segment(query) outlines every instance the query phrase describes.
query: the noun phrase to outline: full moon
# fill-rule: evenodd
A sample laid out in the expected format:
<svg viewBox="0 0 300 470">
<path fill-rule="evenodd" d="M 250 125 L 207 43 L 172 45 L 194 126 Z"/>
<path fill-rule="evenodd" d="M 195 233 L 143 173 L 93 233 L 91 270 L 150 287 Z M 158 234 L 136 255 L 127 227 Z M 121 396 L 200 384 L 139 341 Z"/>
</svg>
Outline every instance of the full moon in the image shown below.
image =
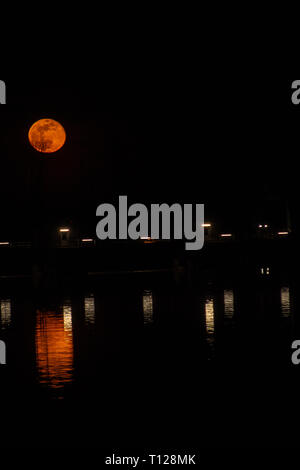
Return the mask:
<svg viewBox="0 0 300 470">
<path fill-rule="evenodd" d="M 64 129 L 62 125 L 58 122 L 54 120 L 50 119 L 41 119 L 33 124 L 30 129 L 28 135 L 29 141 L 32 146 L 38 151 L 44 153 L 52 153 L 58 151 L 64 144 L 66 140 L 66 134 Z"/>
</svg>

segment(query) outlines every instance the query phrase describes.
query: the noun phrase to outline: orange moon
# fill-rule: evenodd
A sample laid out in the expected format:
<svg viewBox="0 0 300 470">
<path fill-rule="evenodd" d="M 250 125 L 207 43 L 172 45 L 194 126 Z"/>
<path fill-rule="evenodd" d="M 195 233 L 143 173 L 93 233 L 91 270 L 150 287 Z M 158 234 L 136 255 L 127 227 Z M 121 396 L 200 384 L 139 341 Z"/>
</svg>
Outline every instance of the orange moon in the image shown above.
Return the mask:
<svg viewBox="0 0 300 470">
<path fill-rule="evenodd" d="M 28 136 L 30 144 L 38 151 L 44 153 L 52 153 L 58 151 L 64 144 L 66 140 L 66 134 L 64 129 L 62 125 L 58 122 L 54 120 L 50 119 L 41 119 L 32 125 L 29 131 Z"/>
</svg>

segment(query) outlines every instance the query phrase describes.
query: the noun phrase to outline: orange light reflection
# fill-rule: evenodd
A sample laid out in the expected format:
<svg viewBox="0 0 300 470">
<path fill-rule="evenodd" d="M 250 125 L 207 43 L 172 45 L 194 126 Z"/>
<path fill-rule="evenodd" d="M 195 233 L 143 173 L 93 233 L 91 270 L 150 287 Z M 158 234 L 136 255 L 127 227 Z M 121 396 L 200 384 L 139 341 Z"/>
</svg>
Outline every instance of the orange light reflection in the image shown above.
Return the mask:
<svg viewBox="0 0 300 470">
<path fill-rule="evenodd" d="M 61 314 L 53 312 L 44 312 L 38 311 L 35 336 L 36 352 L 36 361 L 39 378 L 40 383 L 45 384 L 52 388 L 59 388 L 72 381 L 73 375 L 73 361 L 74 357 L 73 344 L 73 336 L 70 332 L 70 314 L 68 310 L 68 320 L 67 324 L 69 328 L 66 328 L 66 311 Z"/>
</svg>

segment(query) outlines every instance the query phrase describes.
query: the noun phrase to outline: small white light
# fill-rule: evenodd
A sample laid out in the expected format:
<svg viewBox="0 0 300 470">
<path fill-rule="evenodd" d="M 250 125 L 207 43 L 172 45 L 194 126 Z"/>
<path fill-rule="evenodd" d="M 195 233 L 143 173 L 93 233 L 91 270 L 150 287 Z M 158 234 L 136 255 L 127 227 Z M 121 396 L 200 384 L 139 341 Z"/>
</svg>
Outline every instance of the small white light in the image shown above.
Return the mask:
<svg viewBox="0 0 300 470">
<path fill-rule="evenodd" d="M 262 225 L 257 226 L 260 228 L 261 228 L 264 226 Z"/>
<path fill-rule="evenodd" d="M 64 232 L 68 232 L 71 230 L 68 228 L 62 228 L 58 230 L 63 233 Z"/>
<path fill-rule="evenodd" d="M 80 241 L 85 242 L 93 242 L 93 239 L 83 239 Z"/>
<path fill-rule="evenodd" d="M 278 235 L 282 235 L 280 236 L 285 235 L 289 235 L 289 232 L 278 232 Z"/>
<path fill-rule="evenodd" d="M 213 226 L 209 223 L 204 223 L 203 222 L 202 227 L 206 227 L 207 228 Z"/>
<path fill-rule="evenodd" d="M 7 242 L 0 242 L 0 245 L 8 245 L 11 243 Z"/>
<path fill-rule="evenodd" d="M 232 234 L 221 234 L 221 237 L 225 238 L 226 237 L 232 237 Z"/>
<path fill-rule="evenodd" d="M 148 237 L 144 236 L 139 238 L 142 240 L 151 240 L 151 237 Z"/>
<path fill-rule="evenodd" d="M 264 228 L 268 228 L 268 225 L 264 225 Z"/>
</svg>

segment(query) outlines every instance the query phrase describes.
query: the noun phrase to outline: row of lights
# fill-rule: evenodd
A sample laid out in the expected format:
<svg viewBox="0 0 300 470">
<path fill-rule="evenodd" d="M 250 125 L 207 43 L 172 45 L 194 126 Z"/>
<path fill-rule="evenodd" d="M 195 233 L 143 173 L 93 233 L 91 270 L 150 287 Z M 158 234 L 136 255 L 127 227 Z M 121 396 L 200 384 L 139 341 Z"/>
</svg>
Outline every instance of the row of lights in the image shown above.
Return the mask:
<svg viewBox="0 0 300 470">
<path fill-rule="evenodd" d="M 81 242 L 85 243 L 89 243 L 94 241 L 94 239 L 92 238 L 85 238 L 81 239 Z M 219 234 L 221 238 L 231 238 L 233 235 L 230 233 Z M 69 233 L 71 229 L 67 228 L 60 228 L 59 231 L 61 233 Z M 289 232 L 285 231 L 278 232 L 279 237 L 280 236 L 284 236 L 289 235 Z M 203 222 L 202 227 L 207 228 L 211 228 L 213 224 L 209 223 L 204 223 Z M 0 246 L 6 246 L 10 245 L 10 242 L 5 241 L 1 242 L 0 241 Z M 151 240 L 151 237 L 145 236 L 139 238 L 142 240 Z M 263 228 L 269 228 L 269 226 L 260 224 L 259 226 L 258 224 L 258 228 L 262 229 Z"/>
<path fill-rule="evenodd" d="M 283 231 L 276 233 L 281 236 L 285 236 L 290 234 L 289 233 L 288 231 Z M 258 224 L 258 228 L 262 229 L 263 228 L 269 228 L 269 225 L 264 225 L 260 224 L 259 226 Z"/>
<path fill-rule="evenodd" d="M 84 238 L 80 240 L 82 241 L 80 242 L 87 243 L 92 242 L 95 240 L 92 238 Z M 68 228 L 60 228 L 59 231 L 61 233 L 69 233 L 70 231 L 70 229 Z M 1 243 L 0 241 L 0 246 L 9 246 L 10 244 L 10 242 L 6 241 L 2 241 Z"/>
<path fill-rule="evenodd" d="M 68 228 L 62 228 L 58 230 L 62 233 L 70 232 L 70 229 Z M 208 228 L 212 227 L 212 224 L 208 223 L 203 223 L 201 227 Z M 278 235 L 287 235 L 290 233 L 286 231 L 287 232 L 278 232 Z M 151 238 L 152 237 L 145 236 L 139 238 L 146 240 L 150 240 Z M 232 234 L 221 234 L 221 237 L 228 237 L 232 236 Z M 269 228 L 269 226 L 267 225 L 261 225 L 261 224 L 257 227 L 262 228 Z M 82 241 L 93 241 L 93 239 L 82 239 Z M 9 243 L 7 242 L 0 242 L 0 244 Z"/>
<path fill-rule="evenodd" d="M 223 238 L 229 238 L 233 236 L 231 233 L 224 233 L 226 234 L 221 234 L 220 237 Z M 213 227 L 212 226 L 212 224 L 208 223 L 204 223 L 203 222 L 202 227 L 207 228 Z"/>
<path fill-rule="evenodd" d="M 89 243 L 87 242 L 92 242 L 95 240 L 91 238 L 84 238 L 80 240 L 82 241 L 80 242 Z M 68 228 L 60 228 L 59 231 L 61 233 L 69 233 L 70 231 L 70 229 Z"/>
<path fill-rule="evenodd" d="M 232 237 L 233 235 L 230 233 L 227 233 L 219 235 L 224 238 Z M 209 223 L 204 223 L 203 222 L 202 227 L 207 228 L 209 228 L 213 225 Z M 139 238 L 142 240 L 151 240 L 151 237 L 144 236 Z"/>
<path fill-rule="evenodd" d="M 289 232 L 287 231 L 283 231 L 276 233 L 280 236 L 284 236 L 289 235 Z M 259 223 L 258 228 L 263 229 L 269 228 L 269 225 L 265 224 L 265 225 L 260 224 Z M 208 223 L 203 223 L 201 227 L 208 228 L 212 227 L 212 224 Z M 232 237 L 232 234 L 221 234 L 220 236 L 224 238 L 228 237 Z"/>
</svg>

